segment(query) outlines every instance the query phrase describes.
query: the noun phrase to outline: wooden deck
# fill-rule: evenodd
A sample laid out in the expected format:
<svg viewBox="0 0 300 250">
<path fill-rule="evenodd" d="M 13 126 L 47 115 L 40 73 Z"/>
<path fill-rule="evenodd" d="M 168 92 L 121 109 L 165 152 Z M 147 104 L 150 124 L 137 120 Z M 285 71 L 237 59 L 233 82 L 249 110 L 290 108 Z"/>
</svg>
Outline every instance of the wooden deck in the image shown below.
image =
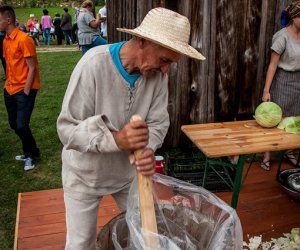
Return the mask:
<svg viewBox="0 0 300 250">
<path fill-rule="evenodd" d="M 65 212 L 63 198 L 63 189 L 55 189 L 53 190 L 49 190 L 21 193 L 19 194 L 18 207 L 15 236 L 14 249 L 22 250 L 26 249 L 43 250 L 53 249 L 58 250 L 64 250 L 66 230 L 65 217 Z M 98 217 L 97 225 L 98 231 L 113 217 L 119 214 L 119 211 L 112 197 L 110 196 L 105 196 L 101 202 Z"/>
<path fill-rule="evenodd" d="M 245 240 L 247 236 L 262 235 L 264 241 L 268 240 L 272 237 L 279 237 L 284 233 L 289 232 L 291 228 L 300 226 L 300 217 L 299 215 L 300 203 L 292 200 L 283 192 L 280 186 L 275 179 L 276 171 L 275 166 L 268 172 L 261 169 L 256 162 L 252 167 L 241 191 L 237 211 L 241 221 Z M 15 249 L 23 250 L 24 249 L 46 250 L 51 249 L 59 250 L 64 248 L 66 228 L 65 223 L 65 216 L 63 200 L 63 191 L 60 189 L 23 193 L 19 194 L 18 211 L 16 223 L 15 242 Z M 100 230 L 108 221 L 119 213 L 119 212 L 111 196 L 107 196 L 101 201 L 98 217 L 98 230 Z M 231 198 L 231 192 L 215 193 L 221 198 L 230 204 Z M 289 167 L 285 164 L 283 168 Z"/>
<path fill-rule="evenodd" d="M 257 163 L 252 166 L 248 176 L 241 190 L 238 203 L 237 212 L 242 224 L 244 239 L 246 242 L 249 237 L 262 235 L 263 241 L 269 240 L 273 237 L 274 238 L 280 237 L 284 233 L 289 233 L 292 228 L 300 226 L 300 218 L 299 214 L 300 208 L 300 202 L 291 199 L 283 190 L 279 183 L 275 180 L 277 169 L 276 163 L 272 162 L 273 166 L 270 171 L 265 171 L 261 169 L 258 163 Z M 231 192 L 225 193 L 217 193 L 215 194 L 225 201 L 230 205 L 231 199 Z M 291 166 L 285 163 L 283 163 L 282 169 L 291 168 Z"/>
</svg>

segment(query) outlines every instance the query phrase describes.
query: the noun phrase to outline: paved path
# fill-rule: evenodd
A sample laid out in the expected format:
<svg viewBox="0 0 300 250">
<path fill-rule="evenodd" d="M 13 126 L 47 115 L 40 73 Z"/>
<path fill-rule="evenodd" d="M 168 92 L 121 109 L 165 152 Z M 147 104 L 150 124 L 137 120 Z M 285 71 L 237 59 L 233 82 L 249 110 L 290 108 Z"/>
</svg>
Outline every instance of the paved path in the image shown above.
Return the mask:
<svg viewBox="0 0 300 250">
<path fill-rule="evenodd" d="M 36 51 L 40 53 L 55 52 L 59 52 L 72 51 L 79 52 L 78 47 L 76 46 L 66 46 L 62 45 L 61 47 L 51 47 L 51 45 L 48 47 L 36 47 Z"/>
</svg>

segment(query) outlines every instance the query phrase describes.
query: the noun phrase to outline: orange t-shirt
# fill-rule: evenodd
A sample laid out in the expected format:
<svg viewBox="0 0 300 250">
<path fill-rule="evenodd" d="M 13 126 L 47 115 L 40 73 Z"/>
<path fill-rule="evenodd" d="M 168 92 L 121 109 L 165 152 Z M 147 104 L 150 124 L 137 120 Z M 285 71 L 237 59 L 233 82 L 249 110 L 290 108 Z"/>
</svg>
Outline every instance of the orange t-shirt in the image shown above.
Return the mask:
<svg viewBox="0 0 300 250">
<path fill-rule="evenodd" d="M 5 87 L 8 93 L 11 95 L 23 90 L 28 76 L 29 68 L 26 62 L 26 58 L 30 57 L 34 58 L 35 64 L 35 75 L 33 83 L 30 89 L 40 89 L 40 80 L 38 63 L 35 46 L 33 39 L 25 33 L 21 31 L 16 27 L 9 36 L 7 33 L 3 42 L 3 52 L 6 62 L 6 78 Z"/>
</svg>

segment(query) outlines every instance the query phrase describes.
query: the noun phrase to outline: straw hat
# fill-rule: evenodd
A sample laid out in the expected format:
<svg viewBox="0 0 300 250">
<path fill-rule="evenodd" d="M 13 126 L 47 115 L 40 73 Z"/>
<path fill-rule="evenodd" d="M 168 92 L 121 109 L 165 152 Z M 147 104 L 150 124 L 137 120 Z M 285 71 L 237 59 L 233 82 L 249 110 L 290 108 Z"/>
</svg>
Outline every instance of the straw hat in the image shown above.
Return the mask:
<svg viewBox="0 0 300 250">
<path fill-rule="evenodd" d="M 186 17 L 179 14 L 170 10 L 163 8 L 154 8 L 148 12 L 141 24 L 136 29 L 117 28 L 117 30 L 123 32 L 149 40 L 155 43 L 179 53 L 200 60 L 205 60 L 205 57 L 195 49 L 188 44 L 190 35 L 190 25 L 189 21 Z"/>
<path fill-rule="evenodd" d="M 30 14 L 30 17 L 34 17 L 34 14 Z"/>
</svg>

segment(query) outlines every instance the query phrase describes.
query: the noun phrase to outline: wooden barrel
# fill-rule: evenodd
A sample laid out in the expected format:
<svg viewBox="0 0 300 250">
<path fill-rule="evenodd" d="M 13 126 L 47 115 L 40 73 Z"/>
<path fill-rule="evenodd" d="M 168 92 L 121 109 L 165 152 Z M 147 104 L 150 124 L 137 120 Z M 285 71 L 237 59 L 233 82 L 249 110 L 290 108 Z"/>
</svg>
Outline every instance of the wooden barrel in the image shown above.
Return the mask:
<svg viewBox="0 0 300 250">
<path fill-rule="evenodd" d="M 234 249 L 234 235 L 232 235 L 232 231 L 222 225 L 229 218 L 227 213 L 218 208 L 213 209 L 213 214 L 210 208 L 206 209 L 202 209 L 202 211 L 195 211 L 189 208 L 180 206 L 164 205 L 160 205 L 160 209 L 156 208 L 156 213 L 158 232 L 160 235 L 164 235 L 172 239 L 180 249 L 191 249 L 191 245 L 196 246 L 196 249 L 208 249 L 214 241 L 214 237 L 218 232 L 218 238 L 220 235 L 220 230 L 224 231 L 224 239 L 229 250 L 230 249 Z M 132 246 L 128 246 L 129 229 L 128 228 L 125 217 L 125 212 L 112 219 L 108 224 L 106 224 L 97 236 L 97 250 L 107 250 L 136 249 Z M 112 238 L 113 234 L 115 240 L 120 245 L 115 248 Z M 187 235 L 188 241 L 185 240 Z M 166 226 L 167 223 L 168 229 Z"/>
<path fill-rule="evenodd" d="M 127 227 L 125 219 L 125 212 L 118 215 L 109 221 L 102 229 L 99 233 L 97 237 L 97 245 L 96 250 L 115 250 L 115 248 L 112 239 L 113 228 L 116 224 L 117 223 L 124 220 L 125 224 L 124 228 L 123 229 L 119 229 L 120 233 L 120 234 L 119 238 L 122 239 L 127 245 L 127 240 L 129 233 L 128 227 Z"/>
</svg>

